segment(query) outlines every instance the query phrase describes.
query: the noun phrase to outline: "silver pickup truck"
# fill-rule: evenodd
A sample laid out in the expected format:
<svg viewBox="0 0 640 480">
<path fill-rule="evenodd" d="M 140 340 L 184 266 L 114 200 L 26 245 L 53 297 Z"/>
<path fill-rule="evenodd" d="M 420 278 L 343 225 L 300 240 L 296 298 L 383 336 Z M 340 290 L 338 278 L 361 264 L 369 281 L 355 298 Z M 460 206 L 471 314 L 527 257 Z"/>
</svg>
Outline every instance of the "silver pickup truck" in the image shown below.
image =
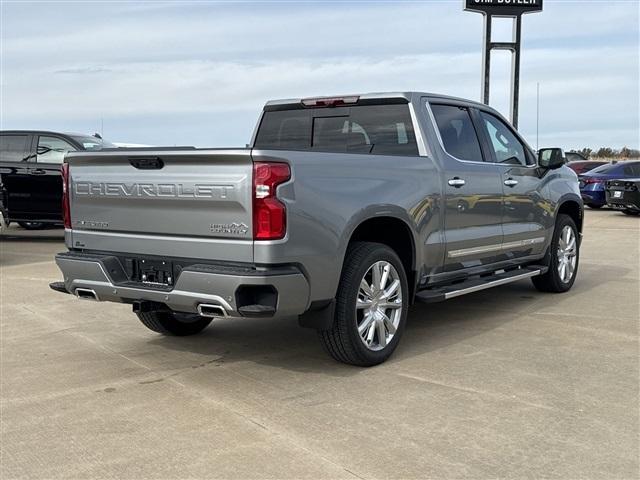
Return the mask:
<svg viewBox="0 0 640 480">
<path fill-rule="evenodd" d="M 405 92 L 271 101 L 266 104 L 249 147 L 242 149 L 197 149 L 191 148 L 110 150 L 68 153 L 63 167 L 65 238 L 68 251 L 55 256 L 65 281 L 51 284 L 52 288 L 84 299 L 129 303 L 143 324 L 158 334 L 196 335 L 216 317 L 262 317 L 297 316 L 301 325 L 316 329 L 326 350 L 338 361 L 366 367 L 381 363 L 393 353 L 404 330 L 410 304 L 439 301 L 529 277 L 541 292 L 569 291 L 576 277 L 584 210 L 575 173 L 565 166 L 561 149 L 542 149 L 537 156 L 521 137 L 494 109 L 471 101 L 425 93 Z"/>
</svg>

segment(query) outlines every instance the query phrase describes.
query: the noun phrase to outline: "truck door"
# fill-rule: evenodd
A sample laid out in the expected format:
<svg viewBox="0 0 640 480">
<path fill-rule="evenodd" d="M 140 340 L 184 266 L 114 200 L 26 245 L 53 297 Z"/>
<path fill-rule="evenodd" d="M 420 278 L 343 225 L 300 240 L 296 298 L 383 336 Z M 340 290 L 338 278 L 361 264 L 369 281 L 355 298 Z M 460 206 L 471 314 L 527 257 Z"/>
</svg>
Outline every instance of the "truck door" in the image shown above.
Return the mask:
<svg viewBox="0 0 640 480">
<path fill-rule="evenodd" d="M 67 152 L 77 150 L 73 145 L 59 137 L 48 134 L 37 136 L 36 162 L 31 164 L 29 173 L 31 178 L 33 191 L 32 198 L 32 208 L 36 220 L 62 220 L 61 206 L 62 194 L 61 165 Z"/>
<path fill-rule="evenodd" d="M 503 192 L 503 229 L 504 237 L 502 251 L 500 260 L 509 260 L 542 253 L 546 238 L 551 234 L 553 227 L 553 209 L 541 193 L 543 183 L 539 175 L 535 159 L 532 152 L 509 125 L 494 114 L 481 110 L 477 110 L 474 117 L 479 125 L 479 130 L 487 145 L 492 162 L 499 167 Z"/>
<path fill-rule="evenodd" d="M 30 198 L 30 182 L 28 165 L 30 160 L 31 135 L 27 133 L 3 133 L 0 137 L 0 170 L 2 189 L 2 202 L 8 215 L 8 220 L 20 219 L 24 218 L 24 214 L 29 212 Z"/>
<path fill-rule="evenodd" d="M 446 245 L 444 263 L 444 272 L 452 272 L 496 262 L 502 246 L 502 187 L 499 166 L 485 161 L 487 154 L 482 147 L 468 108 L 462 104 L 458 105 L 453 100 L 452 103 L 431 103 L 430 108 L 437 127 L 444 173 L 445 233 Z"/>
</svg>

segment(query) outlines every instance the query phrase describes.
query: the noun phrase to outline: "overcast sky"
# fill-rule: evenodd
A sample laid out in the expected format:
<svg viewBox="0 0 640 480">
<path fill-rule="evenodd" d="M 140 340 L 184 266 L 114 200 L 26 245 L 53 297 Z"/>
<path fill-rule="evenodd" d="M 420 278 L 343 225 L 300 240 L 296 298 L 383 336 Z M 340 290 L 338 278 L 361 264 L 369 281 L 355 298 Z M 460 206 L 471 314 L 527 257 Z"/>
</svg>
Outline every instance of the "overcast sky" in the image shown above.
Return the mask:
<svg viewBox="0 0 640 480">
<path fill-rule="evenodd" d="M 262 104 L 268 99 L 378 91 L 421 90 L 480 100 L 482 15 L 462 11 L 462 0 L 399 1 L 233 2 L 15 2 L 1 0 L 1 129 L 44 129 L 92 133 L 104 126 L 104 136 L 112 141 L 162 145 L 240 146 L 248 142 Z M 639 147 L 639 2 L 635 0 L 545 0 L 545 12 L 524 16 L 522 64 L 520 129 L 535 149 L 536 143 L 536 82 L 541 84 L 540 146 L 559 146 L 567 149 L 588 146 Z M 509 69 L 507 53 L 500 54 L 493 61 L 492 105 L 508 116 L 507 96 Z M 508 35 L 504 23 L 496 26 L 501 41 Z"/>
</svg>

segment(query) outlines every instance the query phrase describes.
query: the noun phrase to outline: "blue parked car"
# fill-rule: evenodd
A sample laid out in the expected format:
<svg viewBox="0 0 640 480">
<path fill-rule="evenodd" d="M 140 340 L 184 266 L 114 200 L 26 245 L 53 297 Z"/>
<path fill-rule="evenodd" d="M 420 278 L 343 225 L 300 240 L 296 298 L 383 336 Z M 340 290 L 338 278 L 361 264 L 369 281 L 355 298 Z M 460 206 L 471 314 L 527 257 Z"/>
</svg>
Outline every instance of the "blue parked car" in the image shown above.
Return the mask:
<svg viewBox="0 0 640 480">
<path fill-rule="evenodd" d="M 599 208 L 606 204 L 605 185 L 606 181 L 614 179 L 635 178 L 640 177 L 640 161 L 609 163 L 598 167 L 583 174 L 579 175 L 580 192 L 585 204 L 592 208 Z"/>
</svg>

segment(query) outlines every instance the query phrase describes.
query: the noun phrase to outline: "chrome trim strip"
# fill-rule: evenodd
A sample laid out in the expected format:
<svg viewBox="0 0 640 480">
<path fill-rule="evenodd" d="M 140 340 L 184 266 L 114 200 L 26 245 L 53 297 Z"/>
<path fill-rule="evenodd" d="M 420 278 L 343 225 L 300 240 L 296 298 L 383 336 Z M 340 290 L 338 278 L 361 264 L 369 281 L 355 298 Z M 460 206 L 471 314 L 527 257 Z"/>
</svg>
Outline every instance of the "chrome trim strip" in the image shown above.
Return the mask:
<svg viewBox="0 0 640 480">
<path fill-rule="evenodd" d="M 422 130 L 421 124 L 418 119 L 413 102 L 409 102 L 408 106 L 409 106 L 410 117 L 412 121 L 414 128 L 414 132 L 418 149 L 419 156 L 424 156 L 431 157 L 432 155 L 427 145 L 428 145 L 424 138 L 424 133 Z"/>
<path fill-rule="evenodd" d="M 488 283 L 467 288 L 451 292 L 445 293 L 445 299 L 449 299 L 490 288 L 501 285 L 517 281 L 523 279 L 530 278 L 541 274 L 541 270 L 534 270 L 519 275 L 501 279 L 496 280 Z"/>
<path fill-rule="evenodd" d="M 521 247 L 533 245 L 545 242 L 545 237 L 537 237 L 535 238 L 499 244 L 490 245 L 457 250 L 453 250 L 448 253 L 449 258 L 456 258 L 475 254 L 492 252 L 493 251 L 500 251 L 509 250 Z"/>
</svg>

